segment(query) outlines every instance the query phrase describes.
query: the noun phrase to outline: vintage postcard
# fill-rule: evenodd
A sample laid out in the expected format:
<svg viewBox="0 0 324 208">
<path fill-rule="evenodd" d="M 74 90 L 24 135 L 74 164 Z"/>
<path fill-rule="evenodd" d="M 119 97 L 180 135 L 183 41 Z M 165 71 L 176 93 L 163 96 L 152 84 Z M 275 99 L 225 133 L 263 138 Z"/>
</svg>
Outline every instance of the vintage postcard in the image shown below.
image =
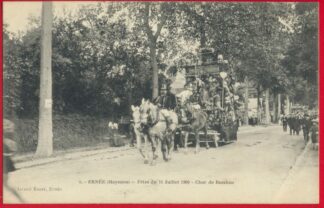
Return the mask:
<svg viewBox="0 0 324 208">
<path fill-rule="evenodd" d="M 315 2 L 87 2 L 7 2 L 3 3 L 3 204 L 65 204 L 69 203 L 86 204 L 309 204 L 319 204 L 319 128 L 318 124 L 319 68 L 319 3 Z"/>
</svg>

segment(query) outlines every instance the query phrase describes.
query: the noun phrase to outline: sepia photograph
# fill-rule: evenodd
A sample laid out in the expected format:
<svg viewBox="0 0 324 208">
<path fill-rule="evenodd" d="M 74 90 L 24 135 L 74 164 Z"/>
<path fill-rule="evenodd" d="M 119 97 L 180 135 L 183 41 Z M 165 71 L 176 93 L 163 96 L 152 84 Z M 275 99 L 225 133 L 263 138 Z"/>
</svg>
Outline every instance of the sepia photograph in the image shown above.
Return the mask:
<svg viewBox="0 0 324 208">
<path fill-rule="evenodd" d="M 50 1 L 42 2 L 3 2 L 3 66 L 3 204 L 319 204 L 319 21 L 319 2 L 154 2 L 78 2 Z"/>
</svg>

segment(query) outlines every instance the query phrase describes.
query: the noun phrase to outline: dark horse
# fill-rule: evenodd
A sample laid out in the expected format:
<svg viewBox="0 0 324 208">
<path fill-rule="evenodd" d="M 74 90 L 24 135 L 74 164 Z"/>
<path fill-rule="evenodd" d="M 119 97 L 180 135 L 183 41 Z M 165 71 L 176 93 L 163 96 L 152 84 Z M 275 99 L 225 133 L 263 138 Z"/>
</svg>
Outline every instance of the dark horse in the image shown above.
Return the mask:
<svg viewBox="0 0 324 208">
<path fill-rule="evenodd" d="M 195 152 L 196 154 L 199 150 L 200 144 L 199 132 L 203 130 L 205 134 L 205 138 L 207 138 L 208 117 L 207 113 L 202 110 L 197 106 L 186 103 L 185 106 L 186 109 L 189 113 L 191 118 L 189 120 L 188 124 L 182 126 L 185 132 L 185 138 L 184 147 L 187 152 L 187 148 L 189 133 L 192 132 L 195 134 L 195 138 L 196 146 Z M 208 143 L 206 139 L 206 146 L 208 149 Z"/>
</svg>

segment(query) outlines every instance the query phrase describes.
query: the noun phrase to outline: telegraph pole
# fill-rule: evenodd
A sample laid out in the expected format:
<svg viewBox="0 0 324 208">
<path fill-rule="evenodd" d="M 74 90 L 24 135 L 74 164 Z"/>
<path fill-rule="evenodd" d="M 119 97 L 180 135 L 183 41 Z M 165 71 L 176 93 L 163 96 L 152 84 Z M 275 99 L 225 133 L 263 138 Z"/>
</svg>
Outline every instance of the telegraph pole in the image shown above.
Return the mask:
<svg viewBox="0 0 324 208">
<path fill-rule="evenodd" d="M 42 2 L 42 21 L 41 44 L 41 62 L 40 85 L 40 92 L 39 115 L 39 122 L 38 143 L 36 152 L 35 156 L 40 157 L 45 157 L 50 156 L 53 152 L 53 142 L 52 119 L 52 17 L 52 2 Z"/>
</svg>

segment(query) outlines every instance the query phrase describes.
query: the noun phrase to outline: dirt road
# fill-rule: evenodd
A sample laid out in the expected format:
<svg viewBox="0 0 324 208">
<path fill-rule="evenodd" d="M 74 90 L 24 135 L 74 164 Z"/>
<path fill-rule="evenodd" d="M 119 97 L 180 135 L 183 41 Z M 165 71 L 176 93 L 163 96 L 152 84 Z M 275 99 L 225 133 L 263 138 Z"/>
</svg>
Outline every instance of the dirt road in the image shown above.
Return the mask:
<svg viewBox="0 0 324 208">
<path fill-rule="evenodd" d="M 272 203 L 289 175 L 298 157 L 302 152 L 305 145 L 301 136 L 291 136 L 283 132 L 279 126 L 269 126 L 239 133 L 237 142 L 217 148 L 206 149 L 202 148 L 198 154 L 194 154 L 194 148 L 190 149 L 186 155 L 182 149 L 177 153 L 173 153 L 173 159 L 169 162 L 164 162 L 160 156 L 156 165 L 152 166 L 144 164 L 142 159 L 136 149 L 131 149 L 126 151 L 104 152 L 87 157 L 60 161 L 44 165 L 21 169 L 11 174 L 10 183 L 28 203 Z M 299 198 L 298 203 L 316 203 L 318 199 L 318 162 L 313 167 L 311 172 L 307 172 L 307 177 L 315 186 L 303 194 L 304 200 Z M 4 203 L 12 203 L 17 202 L 10 193 L 4 191 Z M 285 203 L 292 203 L 296 200 L 292 197 L 285 199 Z M 316 155 L 310 159 L 316 160 Z"/>
</svg>

